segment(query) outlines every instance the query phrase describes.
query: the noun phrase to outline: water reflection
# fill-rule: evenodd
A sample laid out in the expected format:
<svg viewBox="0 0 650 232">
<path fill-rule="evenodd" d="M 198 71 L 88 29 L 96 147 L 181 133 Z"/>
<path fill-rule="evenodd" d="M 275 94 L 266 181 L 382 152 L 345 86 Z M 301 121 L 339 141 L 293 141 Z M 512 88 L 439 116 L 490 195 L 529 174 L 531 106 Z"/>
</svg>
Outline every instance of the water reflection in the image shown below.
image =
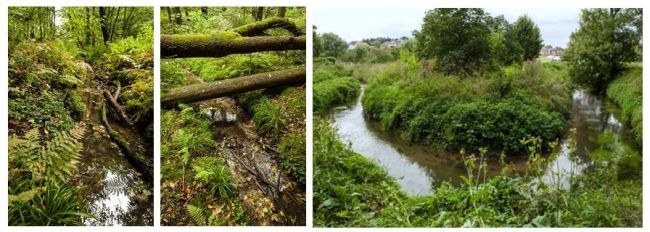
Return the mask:
<svg viewBox="0 0 650 232">
<path fill-rule="evenodd" d="M 339 140 L 346 142 L 350 142 L 352 150 L 374 160 L 387 170 L 388 174 L 397 180 L 401 187 L 410 194 L 419 195 L 429 194 L 434 187 L 444 180 L 448 181 L 453 184 L 459 184 L 462 176 L 467 174 L 459 154 L 450 153 L 442 150 L 410 143 L 401 139 L 393 134 L 381 130 L 380 123 L 364 118 L 362 105 L 359 97 L 353 106 L 335 109 L 333 116 L 333 123 L 338 131 Z M 576 90 L 573 94 L 572 115 L 568 122 L 567 128 L 575 128 L 575 133 L 571 139 L 567 136 L 561 139 L 559 146 L 559 153 L 553 156 L 548 154 L 543 157 L 551 158 L 542 181 L 551 184 L 557 184 L 565 188 L 569 187 L 569 179 L 574 175 L 580 174 L 590 163 L 586 153 L 599 147 L 594 138 L 604 132 L 612 132 L 620 135 L 624 138 L 629 138 L 628 133 L 616 117 L 617 107 L 612 104 L 581 90 Z M 524 156 L 508 157 L 507 163 L 514 171 L 520 173 L 525 172 L 528 167 L 526 162 L 528 157 Z M 488 160 L 488 176 L 499 175 L 502 167 L 497 160 Z"/>
</svg>

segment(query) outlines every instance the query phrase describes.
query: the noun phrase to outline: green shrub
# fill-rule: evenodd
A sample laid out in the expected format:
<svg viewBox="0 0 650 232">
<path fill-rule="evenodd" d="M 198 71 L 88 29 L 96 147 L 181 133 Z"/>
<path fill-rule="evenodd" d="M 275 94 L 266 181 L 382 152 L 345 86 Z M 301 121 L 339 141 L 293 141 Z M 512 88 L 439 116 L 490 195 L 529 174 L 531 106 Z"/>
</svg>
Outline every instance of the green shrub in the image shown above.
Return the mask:
<svg viewBox="0 0 650 232">
<path fill-rule="evenodd" d="M 384 129 L 397 132 L 405 139 L 419 143 L 441 145 L 452 150 L 465 148 L 473 152 L 482 147 L 488 148 L 492 151 L 504 151 L 518 153 L 526 151 L 519 141 L 528 136 L 543 138 L 545 144 L 557 138 L 564 129 L 564 121 L 569 115 L 571 107 L 571 98 L 563 80 L 549 72 L 541 64 L 528 62 L 521 66 L 508 66 L 503 71 L 470 78 L 462 78 L 437 74 L 424 78 L 420 78 L 421 73 L 405 72 L 400 63 L 388 65 L 372 79 L 366 88 L 362 100 L 364 111 L 370 118 L 380 121 Z M 318 85 L 314 85 L 314 102 L 317 102 Z"/>
<path fill-rule="evenodd" d="M 328 79 L 314 84 L 313 99 L 313 111 L 320 113 L 324 112 L 333 106 L 346 103 L 351 101 L 359 94 L 360 86 L 358 80 L 352 77 L 335 77 L 337 78 Z"/>
<path fill-rule="evenodd" d="M 502 149 L 506 151 L 521 154 L 527 151 L 527 147 L 519 141 L 532 136 L 539 137 L 544 141 L 551 141 L 559 137 L 564 129 L 564 122 L 559 114 L 546 111 L 541 107 L 515 100 L 507 100 L 499 102 L 478 102 L 456 105 L 448 110 L 443 117 L 444 144 L 447 149 L 457 151 L 464 148 L 471 151 L 476 151 L 480 148 L 486 148 L 492 151 L 498 151 Z"/>
</svg>

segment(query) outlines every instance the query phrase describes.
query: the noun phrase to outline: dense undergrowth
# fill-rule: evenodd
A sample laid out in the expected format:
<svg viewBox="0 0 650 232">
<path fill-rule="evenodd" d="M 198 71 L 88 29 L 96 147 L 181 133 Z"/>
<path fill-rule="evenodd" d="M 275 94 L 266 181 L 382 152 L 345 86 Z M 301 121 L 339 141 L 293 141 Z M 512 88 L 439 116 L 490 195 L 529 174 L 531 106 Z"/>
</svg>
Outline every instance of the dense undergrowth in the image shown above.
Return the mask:
<svg viewBox="0 0 650 232">
<path fill-rule="evenodd" d="M 242 201 L 255 202 L 263 199 L 242 199 L 242 186 L 238 186 L 231 169 L 233 164 L 227 165 L 226 146 L 259 142 L 277 152 L 274 156 L 283 172 L 287 174 L 304 189 L 305 183 L 306 154 L 305 141 L 306 95 L 305 86 L 281 87 L 254 91 L 229 97 L 235 100 L 236 107 L 243 109 L 244 116 L 231 107 L 216 104 L 209 107 L 238 114 L 236 123 L 245 123 L 250 120 L 254 126 L 251 130 L 259 137 L 259 141 L 243 141 L 247 138 L 239 134 L 234 142 L 226 140 L 219 130 L 234 125 L 225 123 L 217 124 L 206 116 L 198 104 L 188 104 L 175 108 L 163 109 L 161 113 L 162 156 L 162 224 L 175 225 L 248 225 L 261 223 L 245 212 Z M 161 88 L 163 95 L 172 88 L 204 82 L 210 82 L 260 73 L 305 66 L 305 51 L 293 50 L 273 52 L 258 52 L 247 54 L 232 54 L 224 57 L 210 58 L 161 59 Z M 231 29 L 256 22 L 256 12 L 263 9 L 266 16 L 271 12 L 276 13 L 279 8 L 178 8 L 185 12 L 179 22 L 174 12 L 176 8 L 167 8 L 168 21 L 163 17 L 162 34 L 202 34 L 208 36 L 240 36 Z M 298 29 L 304 31 L 305 25 L 305 8 L 286 8 L 284 18 L 293 22 Z M 290 31 L 280 28 L 265 30 L 264 35 L 291 35 Z M 272 209 L 262 208 L 249 209 L 269 214 Z"/>
<path fill-rule="evenodd" d="M 119 77 L 123 87 L 122 93 L 117 100 L 135 119 L 135 125 L 143 129 L 141 134 L 153 140 L 153 36 L 152 18 L 131 18 L 129 31 L 121 29 L 112 41 L 99 42 L 91 44 L 90 39 L 102 39 L 98 35 L 84 34 L 76 29 L 83 28 L 89 33 L 98 26 L 79 27 L 80 23 L 90 23 L 90 9 L 70 7 L 57 10 L 45 7 L 31 8 L 10 8 L 11 33 L 9 47 L 9 174 L 9 225 L 83 225 L 82 218 L 94 218 L 85 212 L 86 206 L 79 191 L 82 187 L 73 182 L 80 174 L 78 168 L 85 145 L 83 141 L 91 117 L 99 117 L 99 112 L 90 111 L 92 93 L 101 96 L 101 91 Z M 61 15 L 64 24 L 46 26 L 54 20 L 53 14 Z M 39 25 L 43 26 L 40 35 L 29 34 L 29 29 Z M 87 16 L 83 21 L 76 17 L 83 13 Z M 146 9 L 133 9 L 132 13 L 141 10 L 146 13 Z M 81 38 L 89 39 L 85 44 Z"/>
<path fill-rule="evenodd" d="M 314 226 L 333 227 L 518 227 L 600 227 L 641 226 L 642 221 L 641 188 L 639 181 L 641 177 L 640 165 L 630 169 L 626 160 L 640 158 L 639 154 L 615 141 L 616 137 L 610 134 L 600 138 L 602 147 L 589 155 L 596 163 L 593 169 L 571 179 L 571 189 L 558 188 L 556 184 L 530 180 L 541 179 L 544 171 L 532 169 L 522 176 L 504 174 L 481 182 L 482 174 L 481 165 L 468 165 L 468 173 L 472 173 L 461 186 L 457 187 L 444 183 L 428 196 L 409 197 L 399 187 L 396 181 L 387 175 L 386 171 L 368 159 L 354 152 L 336 138 L 335 132 L 326 120 L 316 117 L 314 125 Z M 533 162 L 544 163 L 537 154 L 530 154 Z M 634 170 L 629 174 L 623 170 Z M 543 169 L 546 165 L 538 165 Z M 472 164 L 475 159 L 466 164 Z"/>
<path fill-rule="evenodd" d="M 477 77 L 460 77 L 437 74 L 422 77 L 417 72 L 407 71 L 401 63 L 389 65 L 375 77 L 370 80 L 363 97 L 364 111 L 372 118 L 380 121 L 385 130 L 399 131 L 402 137 L 408 140 L 426 144 L 439 144 L 449 150 L 458 151 L 462 148 L 475 152 L 480 148 L 486 148 L 492 151 L 503 151 L 516 154 L 524 153 L 526 149 L 519 141 L 529 136 L 540 137 L 545 143 L 556 139 L 563 133 L 565 120 L 568 116 L 570 108 L 570 94 L 562 77 L 546 69 L 550 65 L 531 62 L 527 62 L 522 67 L 508 66 L 501 71 Z"/>
</svg>

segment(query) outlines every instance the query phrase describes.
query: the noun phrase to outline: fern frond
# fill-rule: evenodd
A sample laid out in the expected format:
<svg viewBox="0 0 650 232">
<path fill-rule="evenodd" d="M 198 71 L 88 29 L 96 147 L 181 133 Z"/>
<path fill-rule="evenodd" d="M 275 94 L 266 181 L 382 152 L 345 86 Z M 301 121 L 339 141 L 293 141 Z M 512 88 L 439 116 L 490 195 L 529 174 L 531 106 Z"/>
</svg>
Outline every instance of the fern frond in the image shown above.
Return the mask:
<svg viewBox="0 0 650 232">
<path fill-rule="evenodd" d="M 202 209 L 198 207 L 188 204 L 187 207 L 187 211 L 190 217 L 196 224 L 201 225 L 201 226 L 206 225 L 206 217 Z"/>
</svg>

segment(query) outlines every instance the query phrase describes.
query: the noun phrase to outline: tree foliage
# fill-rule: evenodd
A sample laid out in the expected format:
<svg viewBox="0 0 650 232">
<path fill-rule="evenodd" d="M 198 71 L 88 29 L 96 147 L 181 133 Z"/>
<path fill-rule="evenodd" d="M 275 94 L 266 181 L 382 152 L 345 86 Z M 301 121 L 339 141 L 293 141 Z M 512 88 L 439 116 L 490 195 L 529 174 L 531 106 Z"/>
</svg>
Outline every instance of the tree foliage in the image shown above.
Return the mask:
<svg viewBox="0 0 650 232">
<path fill-rule="evenodd" d="M 523 61 L 533 60 L 539 56 L 540 49 L 543 47 L 542 42 L 540 30 L 538 26 L 527 16 L 520 16 L 508 29 L 508 35 L 505 40 L 511 40 L 515 45 L 519 45 L 523 52 Z"/>
<path fill-rule="evenodd" d="M 490 29 L 487 24 L 488 16 L 483 9 L 471 8 L 464 8 L 460 9 L 452 8 L 439 8 L 428 12 L 427 11 L 421 31 L 415 33 L 415 37 L 419 44 L 418 56 L 423 59 L 428 59 L 435 58 L 437 64 L 442 71 L 453 74 L 470 74 L 479 69 L 490 60 Z"/>
<path fill-rule="evenodd" d="M 318 51 L 320 55 L 326 57 L 331 57 L 340 58 L 347 50 L 348 46 L 346 41 L 345 41 L 337 35 L 333 33 L 325 33 L 319 36 L 320 46 L 322 47 L 322 51 Z"/>
<path fill-rule="evenodd" d="M 593 92 L 604 92 L 607 85 L 619 75 L 623 69 L 626 62 L 634 61 L 640 58 L 642 26 L 642 9 L 586 9 L 581 12 L 579 29 L 571 35 L 571 39 L 568 47 L 564 54 L 563 59 L 568 63 L 570 77 L 576 83 Z"/>
</svg>

